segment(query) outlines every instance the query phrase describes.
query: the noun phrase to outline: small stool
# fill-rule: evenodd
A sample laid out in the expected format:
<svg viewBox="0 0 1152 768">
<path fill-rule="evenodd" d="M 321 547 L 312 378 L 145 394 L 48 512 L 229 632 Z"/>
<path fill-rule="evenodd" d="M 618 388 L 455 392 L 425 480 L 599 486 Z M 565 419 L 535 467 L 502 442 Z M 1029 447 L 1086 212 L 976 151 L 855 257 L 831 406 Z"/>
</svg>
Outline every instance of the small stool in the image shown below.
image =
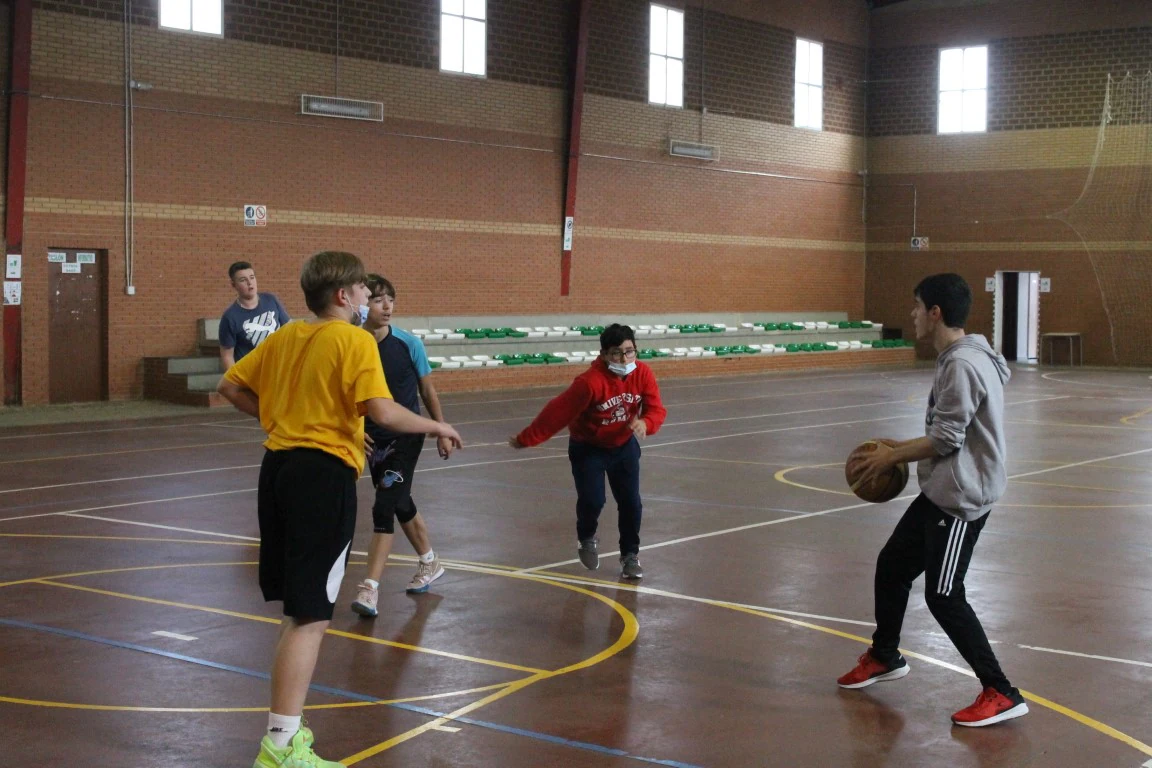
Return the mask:
<svg viewBox="0 0 1152 768">
<path fill-rule="evenodd" d="M 1083 343 L 1081 334 L 1077 332 L 1054 332 L 1041 334 L 1041 353 L 1043 356 L 1043 345 L 1048 342 L 1049 352 L 1049 363 L 1052 363 L 1054 351 L 1054 339 L 1066 339 L 1068 343 L 1069 355 L 1069 365 L 1072 366 L 1074 359 L 1074 346 L 1079 345 L 1079 365 L 1083 368 Z"/>
</svg>

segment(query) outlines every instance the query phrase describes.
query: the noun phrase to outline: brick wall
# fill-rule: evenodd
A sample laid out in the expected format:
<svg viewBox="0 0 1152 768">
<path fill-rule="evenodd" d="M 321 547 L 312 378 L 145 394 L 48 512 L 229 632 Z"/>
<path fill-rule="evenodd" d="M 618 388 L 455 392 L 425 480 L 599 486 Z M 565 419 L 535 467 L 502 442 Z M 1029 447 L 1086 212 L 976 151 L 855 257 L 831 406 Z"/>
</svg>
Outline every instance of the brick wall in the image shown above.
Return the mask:
<svg viewBox="0 0 1152 768">
<path fill-rule="evenodd" d="M 224 39 L 157 30 L 154 3 L 133 3 L 133 76 L 155 87 L 135 94 L 135 296 L 125 296 L 123 193 L 123 6 L 114 0 L 37 0 L 34 21 L 32 130 L 26 248 L 24 392 L 28 403 L 44 402 L 48 387 L 45 252 L 53 247 L 101 248 L 109 253 L 110 392 L 115 399 L 141 394 L 143 357 L 191 353 L 195 346 L 195 318 L 218 315 L 232 298 L 224 270 L 238 257 L 256 263 L 261 289 L 277 292 L 293 314 L 305 314 L 296 279 L 303 259 L 322 248 L 346 248 L 398 281 L 402 312 L 417 314 L 495 314 L 549 306 L 560 312 L 838 311 L 863 316 L 864 238 L 857 173 L 864 163 L 862 80 L 866 31 L 855 0 L 820 0 L 827 33 L 812 8 L 756 7 L 727 1 L 689 7 L 687 110 L 647 106 L 647 4 L 594 1 L 585 150 L 620 159 L 583 159 L 571 297 L 558 297 L 561 219 L 574 3 L 564 0 L 489 0 L 487 79 L 439 74 L 435 0 L 341 1 L 340 95 L 384 102 L 383 124 L 297 116 L 299 93 L 332 93 L 335 87 L 335 2 L 226 0 Z M 819 133 L 791 128 L 793 28 L 827 45 L 826 130 Z M 722 161 L 711 166 L 670 162 L 668 138 L 703 139 L 720 147 Z M 269 206 L 269 227 L 243 228 L 240 208 L 250 202 Z M 777 75 L 746 83 L 743 75 L 767 59 Z M 758 173 L 812 177 L 816 182 L 780 179 Z M 708 115 L 699 112 L 701 72 Z M 716 167 L 753 174 L 716 173 Z"/>
<path fill-rule="evenodd" d="M 1099 30 L 1051 35 L 989 40 L 988 131 L 1098 126 L 1103 104 L 1104 85 L 1109 73 L 1115 76 L 1152 69 L 1152 26 L 1134 28 Z M 939 46 L 915 46 L 872 49 L 869 60 L 868 136 L 914 135 L 935 133 L 938 92 Z M 972 44 L 971 40 L 957 41 L 956 45 Z"/>
<path fill-rule="evenodd" d="M 912 1 L 899 11 L 886 10 L 872 15 L 868 105 L 870 191 L 869 195 L 866 313 L 887 325 L 907 327 L 911 290 L 920 278 L 933 272 L 954 271 L 968 278 L 976 294 L 969 328 L 992 336 L 993 294 L 983 292 L 984 280 L 999 271 L 1038 271 L 1052 279 L 1052 293 L 1040 295 L 1040 331 L 1081 331 L 1088 364 L 1152 364 L 1152 347 L 1144 339 L 1152 322 L 1152 308 L 1138 297 L 1152 287 L 1152 228 L 1134 210 L 1141 179 L 1152 180 L 1152 160 L 1146 140 L 1138 150 L 1139 132 L 1122 137 L 1110 135 L 1088 197 L 1081 199 L 1093 160 L 1108 74 L 1143 73 L 1152 69 L 1152 28 L 1146 2 L 1115 0 L 1097 4 L 1014 2 L 933 11 Z M 938 48 L 989 43 L 988 134 L 936 135 Z M 917 233 L 932 238 L 930 252 L 910 253 L 915 185 Z M 915 47 L 897 44 L 914 39 Z M 1133 151 L 1114 151 L 1121 144 Z"/>
</svg>

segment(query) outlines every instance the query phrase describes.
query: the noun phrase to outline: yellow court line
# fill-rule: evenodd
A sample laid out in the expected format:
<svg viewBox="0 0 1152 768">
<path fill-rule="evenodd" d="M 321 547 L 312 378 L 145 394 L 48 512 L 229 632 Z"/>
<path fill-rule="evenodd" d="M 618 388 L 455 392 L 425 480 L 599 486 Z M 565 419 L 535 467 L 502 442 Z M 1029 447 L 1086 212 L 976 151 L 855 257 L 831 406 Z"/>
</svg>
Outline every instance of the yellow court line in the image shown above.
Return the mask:
<svg viewBox="0 0 1152 768">
<path fill-rule="evenodd" d="M 1073 505 L 1034 503 L 1030 504 L 1014 503 L 998 503 L 997 508 L 1079 509 L 1119 509 L 1152 507 L 1152 503 L 1111 505 Z M 774 473 L 774 479 L 784 484 L 808 490 L 837 495 L 854 496 L 851 492 L 842 491 L 799 483 L 786 477 L 789 472 L 803 469 L 824 468 L 841 465 L 839 463 L 793 466 Z M 1069 485 L 1009 479 L 1009 484 L 1023 484 L 1073 489 L 1078 489 L 1140 494 L 1145 492 L 1135 490 Z"/>
<path fill-rule="evenodd" d="M 165 600 L 40 579 L 33 582 L 41 584 L 153 604 L 199 611 L 277 625 L 282 623 L 281 619 L 256 615 L 224 609 Z M 490 660 L 410 645 L 368 636 L 331 629 L 327 629 L 325 634 L 421 653 L 529 673 L 540 673 L 544 670 L 498 661 Z"/>
<path fill-rule="evenodd" d="M 344 765 L 350 766 L 452 721 L 517 692 L 539 681 L 566 674 L 596 665 L 617 654 L 632 644 L 639 634 L 639 625 L 633 613 L 614 600 L 595 592 L 572 585 L 526 574 L 501 573 L 509 577 L 549 584 L 589 596 L 606 604 L 620 616 L 624 623 L 624 629 L 613 645 L 582 661 L 550 672 L 545 672 L 513 682 L 504 689 L 438 718 L 341 760 Z"/>
<path fill-rule="evenodd" d="M 825 464 L 793 466 L 777 471 L 774 475 L 775 480 L 784 484 L 803 489 L 844 496 L 855 496 L 849 491 L 840 491 L 803 484 L 787 478 L 787 474 L 793 471 L 804 469 L 823 468 L 842 465 L 838 462 Z"/>
<path fill-rule="evenodd" d="M 43 461 L 49 461 L 107 456 L 177 450 L 228 445 L 249 444 L 258 444 L 265 441 L 242 440 L 244 441 L 232 441 L 198 444 L 167 446 L 95 453 L 68 455 L 58 455 L 20 459 L 0 461 L 0 465 L 6 465 L 28 463 Z"/>
<path fill-rule="evenodd" d="M 100 711 L 162 713 L 203 713 L 207 714 L 261 712 L 267 712 L 269 707 L 219 707 L 199 708 L 177 707 L 152 707 L 117 705 L 86 704 L 45 700 L 26 699 L 14 697 L 0 696 L 0 702 L 46 708 Z M 344 709 L 348 708 L 389 705 L 458 697 L 505 687 L 511 683 L 499 683 L 477 688 L 420 696 L 368 702 L 363 701 L 341 702 L 327 704 L 305 705 L 304 710 Z"/>
<path fill-rule="evenodd" d="M 1148 756 L 1152 756 L 1152 747 L 1116 729 L 1090 717 L 1038 695 L 1021 689 L 1020 692 L 1026 699 L 1072 719 L 1102 734 L 1118 740 Z M 709 604 L 775 620 L 861 643 L 870 646 L 872 641 L 868 638 L 812 623 L 722 602 L 705 600 Z M 906 656 L 958 671 L 969 676 L 974 676 L 971 672 L 912 651 L 900 649 L 900 652 Z"/>
<path fill-rule="evenodd" d="M 182 568 L 233 566 L 248 566 L 259 565 L 254 560 L 245 562 L 228 562 L 192 563 L 142 566 L 117 568 L 75 572 L 23 579 L 6 582 L 0 582 L 0 588 L 38 582 L 42 580 L 51 580 L 117 573 Z"/>
<path fill-rule="evenodd" d="M 1152 406 L 1136 413 L 1125 416 L 1120 419 L 1121 423 L 1128 424 L 1135 420 L 1143 417 L 1152 413 Z"/>
</svg>

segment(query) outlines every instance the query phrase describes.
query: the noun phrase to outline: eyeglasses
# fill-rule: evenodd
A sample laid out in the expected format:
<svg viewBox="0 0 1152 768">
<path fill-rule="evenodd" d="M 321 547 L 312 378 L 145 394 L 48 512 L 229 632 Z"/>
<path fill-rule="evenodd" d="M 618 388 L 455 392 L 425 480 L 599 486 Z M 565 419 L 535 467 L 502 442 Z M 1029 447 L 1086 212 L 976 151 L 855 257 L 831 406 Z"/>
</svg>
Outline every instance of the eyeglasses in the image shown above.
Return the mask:
<svg viewBox="0 0 1152 768">
<path fill-rule="evenodd" d="M 620 360 L 628 358 L 634 358 L 637 354 L 637 349 L 633 348 L 627 349 L 619 349 L 609 350 L 605 353 L 608 358 Z"/>
</svg>

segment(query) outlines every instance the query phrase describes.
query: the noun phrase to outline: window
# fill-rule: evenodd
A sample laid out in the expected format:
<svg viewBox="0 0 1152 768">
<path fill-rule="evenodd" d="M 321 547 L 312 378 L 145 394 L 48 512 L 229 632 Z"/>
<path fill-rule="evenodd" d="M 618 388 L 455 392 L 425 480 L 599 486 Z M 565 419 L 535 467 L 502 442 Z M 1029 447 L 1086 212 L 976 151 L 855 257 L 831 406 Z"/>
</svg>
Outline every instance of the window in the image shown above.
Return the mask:
<svg viewBox="0 0 1152 768">
<path fill-rule="evenodd" d="M 822 130 L 822 109 L 823 77 L 822 44 L 797 38 L 794 126 Z"/>
<path fill-rule="evenodd" d="M 222 36 L 222 0 L 159 0 L 159 23 L 161 27 L 171 29 Z"/>
<path fill-rule="evenodd" d="M 440 61 L 441 71 L 454 72 L 479 76 L 486 76 L 486 0 L 441 0 Z"/>
<path fill-rule="evenodd" d="M 940 57 L 938 133 L 985 132 L 987 120 L 987 46 L 942 49 Z"/>
<path fill-rule="evenodd" d="M 650 50 L 649 103 L 683 107 L 684 42 L 684 12 L 653 4 L 650 8 Z"/>
</svg>

